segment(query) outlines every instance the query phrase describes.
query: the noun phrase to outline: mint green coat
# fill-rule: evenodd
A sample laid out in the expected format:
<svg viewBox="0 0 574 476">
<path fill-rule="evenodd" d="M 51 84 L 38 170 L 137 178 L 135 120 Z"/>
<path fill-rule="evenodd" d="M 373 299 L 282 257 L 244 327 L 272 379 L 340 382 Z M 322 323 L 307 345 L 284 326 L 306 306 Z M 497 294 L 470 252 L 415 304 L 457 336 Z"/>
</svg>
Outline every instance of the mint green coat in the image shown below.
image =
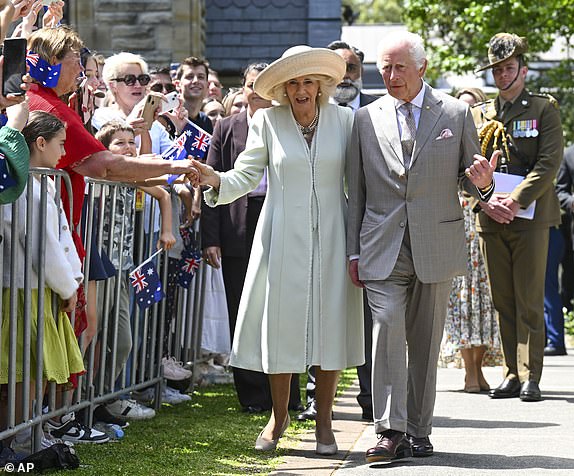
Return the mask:
<svg viewBox="0 0 574 476">
<path fill-rule="evenodd" d="M 302 373 L 308 365 L 319 365 L 325 370 L 338 370 L 364 363 L 362 291 L 353 286 L 348 276 L 345 246 L 347 205 L 344 190 L 344 158 L 352 128 L 353 116 L 350 109 L 328 104 L 321 107 L 318 126 L 310 150 L 299 130 L 289 106 L 279 106 L 257 111 L 252 119 L 245 150 L 238 158 L 233 170 L 221 174 L 219 194 L 211 189 L 205 192 L 206 203 L 211 206 L 229 203 L 252 190 L 259 184 L 266 167 L 268 171 L 268 192 L 258 223 L 241 300 L 230 362 L 232 366 L 270 373 Z"/>
</svg>

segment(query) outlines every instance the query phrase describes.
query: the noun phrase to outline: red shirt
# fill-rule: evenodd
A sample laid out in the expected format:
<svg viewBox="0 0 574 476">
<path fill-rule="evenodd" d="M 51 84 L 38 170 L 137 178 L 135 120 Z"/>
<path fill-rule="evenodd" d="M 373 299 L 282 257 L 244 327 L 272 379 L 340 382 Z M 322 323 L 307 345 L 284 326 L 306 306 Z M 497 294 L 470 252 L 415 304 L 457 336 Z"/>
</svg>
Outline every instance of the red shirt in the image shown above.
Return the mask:
<svg viewBox="0 0 574 476">
<path fill-rule="evenodd" d="M 72 186 L 73 202 L 73 216 L 71 221 L 68 212 L 68 207 L 64 207 L 69 221 L 73 222 L 73 234 L 80 257 L 84 257 L 84 251 L 80 240 L 75 231 L 80 222 L 84 197 L 85 182 L 83 176 L 75 172 L 74 168 L 81 164 L 85 159 L 95 153 L 106 150 L 106 148 L 86 130 L 78 114 L 70 108 L 49 88 L 34 84 L 27 93 L 31 111 L 38 110 L 50 113 L 57 117 L 66 124 L 66 140 L 64 146 L 66 152 L 57 164 L 57 168 L 65 170 L 70 176 Z M 62 195 L 64 203 L 68 202 L 66 188 L 62 187 Z"/>
</svg>

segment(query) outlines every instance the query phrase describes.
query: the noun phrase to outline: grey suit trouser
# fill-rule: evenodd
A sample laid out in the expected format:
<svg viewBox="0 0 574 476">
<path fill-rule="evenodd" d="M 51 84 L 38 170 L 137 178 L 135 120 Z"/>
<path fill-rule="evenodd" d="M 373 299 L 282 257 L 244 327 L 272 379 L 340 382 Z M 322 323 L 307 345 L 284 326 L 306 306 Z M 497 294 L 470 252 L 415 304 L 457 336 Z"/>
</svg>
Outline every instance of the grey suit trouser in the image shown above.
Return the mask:
<svg viewBox="0 0 574 476">
<path fill-rule="evenodd" d="M 451 280 L 437 283 L 423 283 L 416 277 L 407 230 L 394 269 L 386 280 L 366 281 L 365 285 L 373 319 L 372 374 L 373 412 L 375 430 L 378 435 L 388 429 L 405 432 L 416 437 L 423 437 L 431 434 L 436 391 L 437 364 L 451 285 Z"/>
</svg>

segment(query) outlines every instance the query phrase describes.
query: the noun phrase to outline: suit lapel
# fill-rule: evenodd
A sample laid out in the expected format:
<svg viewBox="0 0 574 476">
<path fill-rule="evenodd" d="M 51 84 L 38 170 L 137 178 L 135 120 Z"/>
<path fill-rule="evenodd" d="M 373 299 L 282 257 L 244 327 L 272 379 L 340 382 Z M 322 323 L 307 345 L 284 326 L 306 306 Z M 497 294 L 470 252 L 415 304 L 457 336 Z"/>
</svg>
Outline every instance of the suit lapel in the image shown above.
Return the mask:
<svg viewBox="0 0 574 476">
<path fill-rule="evenodd" d="M 248 112 L 244 111 L 234 116 L 233 124 L 230 124 L 234 134 L 234 139 L 235 145 L 244 148 L 245 146 L 248 133 L 248 128 L 247 113 Z"/>
<path fill-rule="evenodd" d="M 418 157 L 420 152 L 424 147 L 432 131 L 435 127 L 437 122 L 442 114 L 442 107 L 441 109 L 442 100 L 436 97 L 429 86 L 425 85 L 426 89 L 423 101 L 422 109 L 416 134 L 415 142 L 411 162 L 411 167 Z"/>
<path fill-rule="evenodd" d="M 392 152 L 392 157 L 402 165 L 402 152 L 394 102 L 390 95 L 386 95 L 367 106 L 370 114 L 372 123 L 376 134 L 380 149 L 385 157 L 389 155 L 385 153 L 389 148 L 389 144 Z"/>
</svg>

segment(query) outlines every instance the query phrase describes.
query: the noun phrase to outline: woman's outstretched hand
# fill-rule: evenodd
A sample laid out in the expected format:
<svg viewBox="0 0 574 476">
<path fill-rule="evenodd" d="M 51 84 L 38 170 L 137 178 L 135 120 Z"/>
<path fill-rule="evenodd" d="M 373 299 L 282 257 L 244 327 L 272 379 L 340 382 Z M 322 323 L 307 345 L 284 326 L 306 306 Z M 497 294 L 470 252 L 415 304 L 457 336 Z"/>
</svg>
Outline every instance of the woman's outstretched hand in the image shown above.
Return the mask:
<svg viewBox="0 0 574 476">
<path fill-rule="evenodd" d="M 192 164 L 198 172 L 194 177 L 190 177 L 190 180 L 194 186 L 202 185 L 203 186 L 209 186 L 217 190 L 219 189 L 220 183 L 220 178 L 219 176 L 212 167 L 197 160 L 192 159 Z"/>
</svg>

